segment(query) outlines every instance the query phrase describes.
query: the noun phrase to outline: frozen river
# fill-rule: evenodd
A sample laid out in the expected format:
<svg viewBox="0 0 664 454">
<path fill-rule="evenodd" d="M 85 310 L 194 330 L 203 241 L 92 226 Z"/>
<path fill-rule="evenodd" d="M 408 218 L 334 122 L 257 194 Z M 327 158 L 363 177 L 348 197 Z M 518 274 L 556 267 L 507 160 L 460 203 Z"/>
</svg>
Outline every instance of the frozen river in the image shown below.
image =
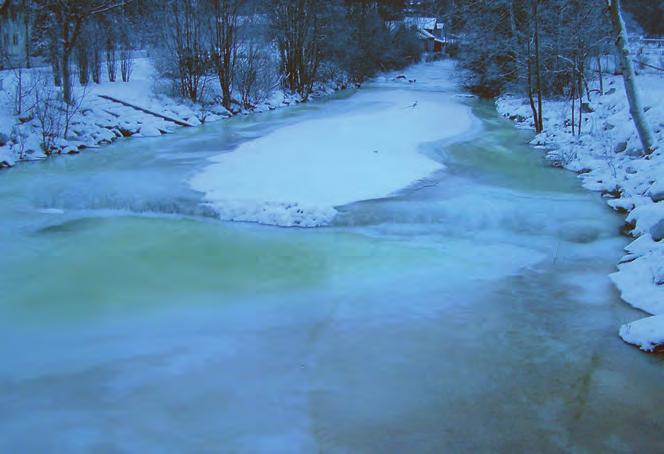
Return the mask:
<svg viewBox="0 0 664 454">
<path fill-rule="evenodd" d="M 608 278 L 627 241 L 618 234 L 622 219 L 607 208 L 598 195 L 583 191 L 573 174 L 548 167 L 527 144 L 529 133 L 517 131 L 487 103 L 459 96 L 445 63 L 416 66 L 408 73 L 417 83 L 375 82 L 355 93 L 342 93 L 333 99 L 181 131 L 166 138 L 129 140 L 78 156 L 21 166 L 0 174 L 0 452 L 264 452 L 268 453 L 503 452 L 664 452 L 664 362 L 623 343 L 616 334 L 619 325 L 643 316 L 620 301 Z M 408 138 L 393 151 L 412 149 L 397 180 L 405 189 L 386 197 L 372 198 L 395 183 L 384 175 L 391 165 L 365 165 L 347 179 L 337 161 L 337 176 L 317 169 L 309 181 L 301 160 L 293 167 L 303 186 L 293 185 L 279 167 L 272 192 L 287 186 L 294 197 L 326 194 L 328 204 L 366 194 L 371 200 L 321 208 L 329 225 L 315 228 L 290 228 L 218 220 L 230 205 L 233 219 L 259 220 L 257 208 L 238 214 L 242 200 L 268 197 L 251 186 L 226 188 L 223 182 L 237 174 L 225 171 L 224 163 L 233 162 L 247 181 L 271 178 L 264 168 L 253 175 L 244 161 L 219 154 L 282 152 L 291 160 L 293 148 L 281 149 L 289 131 L 306 130 L 307 122 L 317 121 L 314 137 L 290 146 L 304 148 L 319 141 L 324 151 L 336 140 L 344 118 L 360 117 L 370 134 L 400 126 L 387 120 L 384 99 L 404 104 L 403 131 L 423 131 L 422 117 L 406 115 L 425 104 L 442 133 L 423 132 L 423 144 Z M 442 115 L 436 103 L 473 120 L 453 135 L 445 133 L 460 117 Z M 207 185 L 216 179 L 215 196 L 198 191 L 203 174 Z M 337 178 L 342 195 L 325 193 Z M 366 178 L 380 180 L 379 187 L 363 185 Z"/>
</svg>

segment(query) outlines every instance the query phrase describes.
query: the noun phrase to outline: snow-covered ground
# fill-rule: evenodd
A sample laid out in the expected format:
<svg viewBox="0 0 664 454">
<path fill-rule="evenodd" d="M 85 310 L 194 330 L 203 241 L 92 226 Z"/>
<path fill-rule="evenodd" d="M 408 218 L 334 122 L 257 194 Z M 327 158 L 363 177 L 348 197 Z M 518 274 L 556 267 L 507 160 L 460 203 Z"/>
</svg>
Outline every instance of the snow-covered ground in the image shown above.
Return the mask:
<svg viewBox="0 0 664 454">
<path fill-rule="evenodd" d="M 162 93 L 164 82 L 160 82 L 151 61 L 146 58 L 133 59 L 130 81 L 125 83 L 119 80 L 113 83 L 105 81 L 100 84 L 91 83 L 85 88 L 79 86 L 74 74 L 75 111 L 71 118 L 66 138 L 55 137 L 51 154 L 71 154 L 112 142 L 121 137 L 151 137 L 169 133 L 179 126 L 175 123 L 101 97 L 108 96 L 194 126 L 230 117 L 232 113 L 218 104 L 205 106 L 170 97 Z M 45 130 L 61 135 L 64 130 L 63 118 L 45 124 L 35 115 L 26 114 L 38 93 L 43 98 L 56 96 L 43 88 L 51 84 L 49 69 L 38 68 L 22 71 L 25 98 L 22 115 L 16 115 L 15 97 L 17 82 L 17 72 L 10 70 L 0 72 L 4 90 L 0 90 L 0 147 L 0 168 L 13 166 L 16 162 L 43 159 L 47 156 L 42 145 Z M 255 106 L 251 111 L 262 112 L 293 104 L 301 101 L 299 96 L 275 90 L 269 98 Z M 328 94 L 338 88 L 333 84 L 316 86 L 312 97 Z M 244 114 L 250 112 L 237 106 L 233 114 Z M 213 86 L 217 82 L 211 79 L 208 85 Z"/>
<path fill-rule="evenodd" d="M 623 339 L 647 351 L 664 348 L 664 74 L 639 74 L 637 81 L 643 96 L 647 118 L 655 133 L 659 146 L 658 150 L 649 156 L 641 156 L 640 143 L 630 116 L 621 76 L 612 76 L 605 80 L 605 95 L 592 94 L 588 112 L 583 113 L 582 135 L 572 135 L 571 118 L 571 103 L 567 100 L 548 100 L 543 105 L 545 132 L 536 136 L 531 143 L 548 149 L 547 157 L 558 165 L 579 173 L 585 187 L 594 191 L 601 191 L 611 207 L 627 214 L 625 230 L 636 238 L 626 249 L 627 254 L 618 266 L 618 271 L 610 276 L 627 303 L 652 315 L 648 318 L 625 325 L 619 331 Z M 532 116 L 527 99 L 506 95 L 497 100 L 498 112 L 526 128 L 532 128 Z"/>
<path fill-rule="evenodd" d="M 459 135 L 469 130 L 474 122 L 469 107 L 449 96 L 433 95 L 419 96 L 416 91 L 397 86 L 393 89 L 377 91 L 368 90 L 354 95 L 356 104 L 376 103 L 381 106 L 379 113 L 358 111 L 342 112 L 329 117 L 301 122 L 278 130 L 266 136 L 243 144 L 232 152 L 218 155 L 213 163 L 190 181 L 193 188 L 204 193 L 206 199 L 218 212 L 222 219 L 257 222 L 276 225 L 309 227 L 327 224 L 336 214 L 335 207 L 358 201 L 384 197 L 404 188 L 442 168 L 441 164 L 421 153 L 420 145 Z M 441 69 L 452 70 L 449 62 L 435 63 Z M 409 76 L 416 77 L 422 66 L 409 69 Z M 334 140 L 322 142 L 319 138 L 327 136 L 334 130 Z M 417 85 L 404 82 L 405 86 Z"/>
</svg>

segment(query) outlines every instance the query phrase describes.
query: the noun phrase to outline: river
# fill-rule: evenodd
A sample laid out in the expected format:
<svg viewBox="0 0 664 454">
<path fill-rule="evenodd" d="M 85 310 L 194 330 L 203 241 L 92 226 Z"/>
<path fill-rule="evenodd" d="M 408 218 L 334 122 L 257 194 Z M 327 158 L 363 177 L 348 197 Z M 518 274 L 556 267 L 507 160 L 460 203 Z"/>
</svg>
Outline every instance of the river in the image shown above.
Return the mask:
<svg viewBox="0 0 664 454">
<path fill-rule="evenodd" d="M 628 241 L 618 234 L 622 219 L 607 208 L 599 195 L 584 191 L 573 174 L 552 168 L 527 143 L 531 136 L 498 117 L 491 103 L 463 97 L 438 63 L 413 68 L 417 83 L 375 82 L 356 92 L 343 92 L 329 99 L 177 132 L 165 138 L 127 140 L 75 156 L 22 165 L 0 174 L 0 452 L 576 452 L 664 452 L 664 365 L 660 357 L 645 355 L 617 338 L 618 326 L 642 316 L 622 302 L 608 278 Z M 208 166 L 212 157 L 299 122 L 381 108 L 360 93 L 389 96 L 393 90 L 438 93 L 440 102 L 459 102 L 471 107 L 476 126 L 465 136 L 431 143 L 422 150 L 443 169 L 394 196 L 343 205 L 330 225 L 316 228 L 287 228 L 240 222 L 222 222 L 188 182 Z"/>
</svg>

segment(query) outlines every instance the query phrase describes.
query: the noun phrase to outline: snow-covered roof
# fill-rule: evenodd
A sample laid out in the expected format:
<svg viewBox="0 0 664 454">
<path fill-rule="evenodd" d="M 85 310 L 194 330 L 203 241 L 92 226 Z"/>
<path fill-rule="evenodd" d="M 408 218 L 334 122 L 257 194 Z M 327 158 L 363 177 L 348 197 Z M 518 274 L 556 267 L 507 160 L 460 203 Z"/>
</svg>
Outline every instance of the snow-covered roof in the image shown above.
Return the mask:
<svg viewBox="0 0 664 454">
<path fill-rule="evenodd" d="M 403 21 L 405 25 L 410 26 L 414 26 L 421 30 L 435 30 L 437 22 L 437 19 L 432 17 L 405 17 Z"/>
<path fill-rule="evenodd" d="M 436 37 L 434 35 L 425 30 L 421 29 L 420 29 L 416 32 L 418 33 L 418 37 L 422 39 L 434 39 L 435 41 Z"/>
</svg>

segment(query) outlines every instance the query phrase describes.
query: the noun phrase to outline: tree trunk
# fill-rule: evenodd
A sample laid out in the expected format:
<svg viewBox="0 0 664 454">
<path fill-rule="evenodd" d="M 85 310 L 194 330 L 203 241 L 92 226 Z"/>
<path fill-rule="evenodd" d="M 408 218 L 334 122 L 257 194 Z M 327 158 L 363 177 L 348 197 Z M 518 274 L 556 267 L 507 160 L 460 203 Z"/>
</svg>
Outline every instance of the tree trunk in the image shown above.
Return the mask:
<svg viewBox="0 0 664 454">
<path fill-rule="evenodd" d="M 634 68 L 630 56 L 629 46 L 625 24 L 622 17 L 620 0 L 610 0 L 610 7 L 611 17 L 616 38 L 615 42 L 622 69 L 625 89 L 630 108 L 630 114 L 631 114 L 642 144 L 644 154 L 650 154 L 655 150 L 656 146 L 655 139 L 652 130 L 648 124 L 645 117 L 638 88 L 636 84 Z"/>
<path fill-rule="evenodd" d="M 90 68 L 88 51 L 82 44 L 77 47 L 77 58 L 79 77 L 79 81 L 82 86 L 87 86 L 89 82 Z"/>
<path fill-rule="evenodd" d="M 26 1 L 24 0 L 22 5 L 24 9 L 24 21 L 23 25 L 24 29 L 25 51 L 25 64 L 26 68 L 31 68 L 31 46 L 30 23 L 30 18 L 32 13 L 27 10 L 26 5 Z"/>
<path fill-rule="evenodd" d="M 72 101 L 72 90 L 70 64 L 70 52 L 64 51 L 62 55 L 61 69 L 62 75 L 63 95 L 63 99 L 65 103 L 70 104 Z"/>
<path fill-rule="evenodd" d="M 539 11 L 538 13 L 539 0 L 534 0 L 534 17 L 535 31 L 534 36 L 535 58 L 536 81 L 537 85 L 538 107 L 538 124 L 539 128 L 538 132 L 542 132 L 544 130 L 543 119 L 543 106 L 542 91 L 541 68 L 540 57 L 539 34 Z"/>
<path fill-rule="evenodd" d="M 16 95 L 16 108 L 15 110 L 16 114 L 20 116 L 22 114 L 23 96 L 23 73 L 22 68 L 19 67 L 16 76 L 17 80 Z"/>
<path fill-rule="evenodd" d="M 597 55 L 597 63 L 599 75 L 599 84 L 600 95 L 604 95 L 604 94 L 603 73 L 601 61 L 601 55 Z"/>
<path fill-rule="evenodd" d="M 97 84 L 101 84 L 102 64 L 101 49 L 99 48 L 98 43 L 95 43 L 92 50 L 91 74 L 93 82 Z"/>
<path fill-rule="evenodd" d="M 583 89 L 582 72 L 578 70 L 577 77 L 578 88 L 579 104 L 579 108 L 578 131 L 578 135 L 580 138 L 582 131 L 583 109 Z"/>
<path fill-rule="evenodd" d="M 532 64 L 531 37 L 529 31 L 529 35 L 527 38 L 527 56 L 526 60 L 527 68 L 527 88 L 530 106 L 532 111 L 534 127 L 536 132 L 540 132 L 539 123 L 539 118 L 537 108 L 534 101 L 533 89 Z"/>
<path fill-rule="evenodd" d="M 576 84 L 574 80 L 575 75 L 573 71 L 571 81 L 571 99 L 572 99 L 571 118 L 572 134 L 574 137 L 575 133 L 575 124 L 576 126 L 575 117 L 575 112 L 576 90 Z"/>
<path fill-rule="evenodd" d="M 527 65 L 527 75 L 528 89 L 527 87 L 528 93 L 529 101 L 533 116 L 534 127 L 536 132 L 540 131 L 538 120 L 539 122 L 539 118 L 537 108 L 534 101 L 533 91 L 532 84 L 532 79 L 531 60 L 528 56 Z"/>
<path fill-rule="evenodd" d="M 63 92 L 63 98 L 65 103 L 70 104 L 72 100 L 72 90 L 71 77 L 70 58 L 73 44 L 70 38 L 70 26 L 66 18 L 63 18 L 62 27 L 62 34 L 61 38 L 62 42 L 61 65 Z"/>
<path fill-rule="evenodd" d="M 109 82 L 115 82 L 117 74 L 117 63 L 115 45 L 114 43 L 109 41 L 107 45 L 106 56 L 107 71 Z"/>
</svg>

